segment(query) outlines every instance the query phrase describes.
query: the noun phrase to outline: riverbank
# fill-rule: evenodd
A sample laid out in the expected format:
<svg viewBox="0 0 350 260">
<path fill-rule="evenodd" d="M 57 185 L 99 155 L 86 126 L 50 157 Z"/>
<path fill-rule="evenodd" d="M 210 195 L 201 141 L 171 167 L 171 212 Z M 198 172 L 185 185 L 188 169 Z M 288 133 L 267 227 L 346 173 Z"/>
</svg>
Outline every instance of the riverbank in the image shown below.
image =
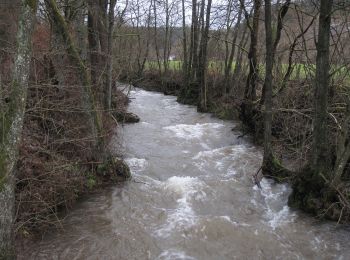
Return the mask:
<svg viewBox="0 0 350 260">
<path fill-rule="evenodd" d="M 60 222 L 62 217 L 62 212 L 71 209 L 77 200 L 90 194 L 96 193 L 107 186 L 130 179 L 130 170 L 124 161 L 115 154 L 108 152 L 108 144 L 112 135 L 116 135 L 117 120 L 121 123 L 135 121 L 135 117 L 131 117 L 127 111 L 129 100 L 127 96 L 121 92 L 116 90 L 113 96 L 113 112 L 100 110 L 103 127 L 103 141 L 105 145 L 101 148 L 106 155 L 97 154 L 93 136 L 88 126 L 85 110 L 81 101 L 81 86 L 75 86 L 40 85 L 31 85 L 29 89 L 27 108 L 23 129 L 23 135 L 19 153 L 19 160 L 17 166 L 16 203 L 16 218 L 15 227 L 17 240 L 28 238 L 38 235 L 44 230 L 53 227 L 60 228 Z"/>
</svg>

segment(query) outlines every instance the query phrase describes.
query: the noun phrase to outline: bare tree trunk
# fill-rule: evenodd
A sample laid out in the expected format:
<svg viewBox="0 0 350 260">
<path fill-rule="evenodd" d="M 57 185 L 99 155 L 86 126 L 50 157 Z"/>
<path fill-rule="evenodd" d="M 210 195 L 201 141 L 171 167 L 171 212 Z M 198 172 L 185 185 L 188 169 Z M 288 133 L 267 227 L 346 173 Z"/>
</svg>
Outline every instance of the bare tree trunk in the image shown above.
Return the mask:
<svg viewBox="0 0 350 260">
<path fill-rule="evenodd" d="M 273 42 L 272 20 L 271 5 L 271 0 L 265 0 L 265 24 L 266 46 L 266 55 L 265 78 L 263 90 L 264 100 L 264 149 L 263 164 L 262 168 L 263 174 L 279 178 L 282 177 L 287 177 L 290 172 L 281 165 L 274 156 L 272 146 L 272 127 L 273 103 L 272 99 L 273 83 L 273 72 L 275 52 L 279 41 L 280 35 L 280 31 L 282 28 L 282 22 L 290 4 L 290 0 L 286 1 L 281 10 L 279 16 L 279 20 L 277 28 L 278 31 L 275 39 Z"/>
<path fill-rule="evenodd" d="M 288 11 L 291 0 L 286 0 L 279 11 L 278 16 L 278 20 L 277 24 L 276 33 L 275 39 L 272 45 L 271 53 L 272 57 L 272 66 L 273 66 L 275 54 L 276 50 L 280 40 L 282 28 L 283 28 L 283 20 Z M 265 94 L 265 83 L 263 86 L 262 92 L 262 96 L 260 100 L 260 104 L 264 104 Z"/>
<path fill-rule="evenodd" d="M 330 30 L 331 20 L 332 0 L 321 0 L 320 11 L 317 47 L 316 67 L 315 88 L 315 101 L 314 106 L 315 110 L 313 128 L 313 134 L 312 157 L 311 165 L 314 171 L 318 173 L 325 173 L 329 167 L 330 163 L 329 158 L 329 151 L 327 119 L 328 98 L 329 80 L 329 72 L 330 68 L 329 59 L 329 54 Z"/>
<path fill-rule="evenodd" d="M 265 24 L 266 46 L 266 65 L 265 80 L 264 84 L 265 88 L 265 99 L 264 106 L 265 104 L 264 113 L 264 147 L 263 168 L 267 168 L 269 163 L 273 158 L 271 138 L 272 118 L 272 76 L 274 59 L 274 55 L 272 38 L 273 36 L 272 31 L 271 4 L 271 0 L 265 0 Z"/>
<path fill-rule="evenodd" d="M 145 53 L 141 63 L 140 62 L 140 67 L 138 72 L 138 76 L 142 76 L 145 66 L 147 60 L 149 55 L 149 51 L 151 32 L 151 19 L 152 1 L 149 7 L 149 11 L 147 19 L 147 31 L 146 48 Z"/>
<path fill-rule="evenodd" d="M 168 0 L 165 0 L 165 36 L 163 50 L 163 58 L 164 74 L 166 75 L 168 71 L 168 67 L 169 63 L 168 59 L 169 55 L 169 40 L 170 42 L 169 35 L 169 22 L 170 18 L 169 9 L 169 4 Z"/>
<path fill-rule="evenodd" d="M 97 88 L 98 82 L 98 77 L 99 57 L 100 59 L 99 52 L 99 46 L 98 23 L 98 9 L 99 11 L 98 1 L 94 0 L 87 0 L 88 6 L 88 38 L 89 54 L 91 70 L 91 81 L 94 86 L 94 88 Z M 95 90 L 97 93 L 96 89 Z"/>
<path fill-rule="evenodd" d="M 98 33 L 100 46 L 99 59 L 100 63 L 98 67 L 99 86 L 101 89 L 100 93 L 97 93 L 101 96 L 99 102 L 104 105 L 108 95 L 108 90 L 106 80 L 107 82 L 108 58 L 109 60 L 108 53 L 109 49 L 108 48 L 108 21 L 107 16 L 108 0 L 99 0 L 99 10 L 97 20 L 98 18 Z"/>
<path fill-rule="evenodd" d="M 327 118 L 329 80 L 330 63 L 329 59 L 330 47 L 331 19 L 333 0 L 320 0 L 320 10 L 317 43 L 315 86 L 314 114 L 313 127 L 313 140 L 311 154 L 311 158 L 308 165 L 293 183 L 293 191 L 289 198 L 289 206 L 301 208 L 316 215 L 323 214 L 339 218 L 339 213 L 334 212 L 339 208 L 334 201 L 334 196 L 329 196 L 335 191 L 330 191 L 327 177 L 330 181 L 334 170 L 338 175 L 342 168 L 348 153 L 347 148 L 340 148 L 337 155 L 341 155 L 345 157 L 338 157 L 336 168 L 333 170 L 329 148 Z M 329 207 L 330 203 L 335 207 Z"/>
<path fill-rule="evenodd" d="M 239 46 L 240 47 L 236 55 L 236 63 L 233 75 L 234 82 L 238 83 L 237 79 L 240 73 L 241 73 L 243 56 L 244 51 L 242 50 L 246 47 L 249 37 L 249 36 L 247 33 L 247 26 L 245 26 L 241 37 L 242 37 L 240 41 Z"/>
<path fill-rule="evenodd" d="M 230 21 L 235 19 L 235 17 L 231 17 L 231 15 L 233 12 L 233 2 L 232 0 L 228 0 L 228 2 L 226 8 L 226 15 L 225 19 L 226 29 L 224 41 L 225 49 L 224 69 L 225 72 L 228 65 L 228 60 L 230 55 L 229 40 L 229 34 L 230 36 L 233 21 Z"/>
<path fill-rule="evenodd" d="M 245 19 L 246 17 L 248 27 L 250 31 L 250 46 L 248 55 L 249 63 L 249 73 L 247 79 L 245 91 L 244 96 L 244 100 L 249 103 L 256 100 L 256 86 L 258 77 L 257 50 L 258 37 L 259 21 L 260 14 L 261 0 L 254 0 L 253 15 L 253 19 L 251 26 L 249 22 L 250 18 L 246 10 L 244 10 L 245 14 Z M 241 0 L 241 4 L 244 9 L 244 2 Z"/>
<path fill-rule="evenodd" d="M 109 6 L 108 19 L 108 34 L 107 39 L 108 37 L 107 56 L 107 64 L 106 83 L 106 87 L 107 93 L 105 97 L 105 108 L 109 110 L 111 109 L 112 84 L 112 76 L 113 56 L 113 39 L 114 17 L 114 9 L 116 4 L 116 0 L 110 0 Z"/>
<path fill-rule="evenodd" d="M 185 85 L 187 85 L 187 76 L 186 78 L 188 67 L 188 61 L 187 46 L 187 42 L 186 25 L 186 15 L 185 4 L 185 0 L 182 0 L 182 19 L 183 43 L 183 73 L 185 77 Z"/>
<path fill-rule="evenodd" d="M 240 24 L 242 15 L 242 6 L 240 6 L 238 13 L 237 21 L 235 26 L 234 31 L 232 42 L 232 44 L 228 59 L 227 63 L 225 67 L 225 73 L 224 71 L 225 79 L 225 94 L 228 94 L 230 91 L 230 77 L 232 69 L 233 62 L 233 58 L 235 53 L 238 34 Z M 243 0 L 243 4 L 244 4 L 244 0 Z"/>
<path fill-rule="evenodd" d="M 201 39 L 199 55 L 198 78 L 200 89 L 200 102 L 199 109 L 205 111 L 207 110 L 207 84 L 206 80 L 207 62 L 207 50 L 210 22 L 210 16 L 212 0 L 208 0 L 206 12 L 205 24 L 203 24 L 203 30 Z"/>
<path fill-rule="evenodd" d="M 256 130 L 256 123 L 254 117 L 256 113 L 254 103 L 256 99 L 256 90 L 258 78 L 258 71 L 257 50 L 258 38 L 259 20 L 260 14 L 261 0 L 254 0 L 252 23 L 251 25 L 250 20 L 250 16 L 245 8 L 243 0 L 239 0 L 243 9 L 247 23 L 247 26 L 250 32 L 250 45 L 248 54 L 249 68 L 249 72 L 247 77 L 243 100 L 240 107 L 241 107 L 240 118 L 255 134 Z"/>
<path fill-rule="evenodd" d="M 188 66 L 188 77 L 186 77 L 190 80 L 192 80 L 192 74 L 193 60 L 193 56 L 195 52 L 195 43 L 196 39 L 195 38 L 198 17 L 197 19 L 197 0 L 192 0 L 192 20 L 191 22 L 190 43 L 189 59 Z"/>
<path fill-rule="evenodd" d="M 153 1 L 154 7 L 153 5 L 154 17 L 154 40 L 156 52 L 158 68 L 160 76 L 162 73 L 161 64 L 159 50 L 158 42 L 157 23 L 157 11 L 156 2 L 155 0 Z"/>
<path fill-rule="evenodd" d="M 34 26 L 37 6 L 37 1 L 33 1 L 21 0 L 20 13 L 17 36 L 17 50 L 15 58 L 12 81 L 12 91 L 10 97 L 10 103 L 6 111 L 1 111 L 1 116 L 3 124 L 0 125 L 0 136 L 1 140 L 0 151 L 0 209 L 0 259 L 10 259 L 15 258 L 14 252 L 12 231 L 14 218 L 14 203 L 15 199 L 14 194 L 15 178 L 14 173 L 18 155 L 18 147 L 21 137 L 27 94 L 28 82 L 30 70 L 31 50 L 31 38 Z"/>
<path fill-rule="evenodd" d="M 199 55 L 200 41 L 199 37 L 201 29 L 204 27 L 204 14 L 205 0 L 202 0 L 201 3 L 200 8 L 199 15 L 195 21 L 194 28 L 193 45 L 192 64 L 191 72 L 192 72 L 191 76 L 191 80 L 195 82 L 198 82 L 198 76 L 197 76 L 199 64 Z"/>
</svg>

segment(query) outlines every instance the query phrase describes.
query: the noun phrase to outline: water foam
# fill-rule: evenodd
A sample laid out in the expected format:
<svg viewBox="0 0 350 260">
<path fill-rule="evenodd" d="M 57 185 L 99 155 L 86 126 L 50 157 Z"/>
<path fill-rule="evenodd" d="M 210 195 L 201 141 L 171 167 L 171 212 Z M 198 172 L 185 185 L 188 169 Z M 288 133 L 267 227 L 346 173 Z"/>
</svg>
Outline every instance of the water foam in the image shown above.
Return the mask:
<svg viewBox="0 0 350 260">
<path fill-rule="evenodd" d="M 155 231 L 155 234 L 160 237 L 169 237 L 174 229 L 183 229 L 195 225 L 197 218 L 195 213 L 192 208 L 191 199 L 200 200 L 207 195 L 199 189 L 204 185 L 198 178 L 194 177 L 184 176 L 186 177 L 173 176 L 167 180 L 164 184 L 164 188 L 167 193 L 172 196 L 172 195 L 176 195 L 177 208 L 168 210 L 169 213 L 165 224 Z"/>
<path fill-rule="evenodd" d="M 185 252 L 176 250 L 177 249 L 169 249 L 171 250 L 167 250 L 161 253 L 156 259 L 159 260 L 195 260 L 195 258 L 187 255 L 186 254 Z"/>
<path fill-rule="evenodd" d="M 147 159 L 139 158 L 129 158 L 125 159 L 125 161 L 128 165 L 130 167 L 131 171 L 135 172 L 144 170 L 148 164 L 146 160 Z"/>
<path fill-rule="evenodd" d="M 214 160 L 215 164 L 215 168 L 220 171 L 225 170 L 225 165 L 232 164 L 227 167 L 226 177 L 234 176 L 237 172 L 235 168 L 241 166 L 242 162 L 241 160 L 237 166 L 238 160 L 234 160 L 242 155 L 246 155 L 248 153 L 247 148 L 242 145 L 236 145 L 232 146 L 227 146 L 210 150 L 201 151 L 191 159 L 195 160 L 194 164 L 201 170 L 205 169 L 213 163 Z"/>
<path fill-rule="evenodd" d="M 290 208 L 286 205 L 287 201 L 281 201 L 281 199 L 287 191 L 287 186 L 284 184 L 276 184 L 274 191 L 271 185 L 271 181 L 269 181 L 264 178 L 261 182 L 261 190 L 255 186 L 253 190 L 259 191 L 264 199 L 266 211 L 265 216 L 270 227 L 274 230 L 279 227 L 287 223 L 293 222 L 296 216 L 296 214 L 290 211 Z"/>
<path fill-rule="evenodd" d="M 188 140 L 195 139 L 200 139 L 205 133 L 209 131 L 210 132 L 214 131 L 215 132 L 220 128 L 224 127 L 224 125 L 223 124 L 215 123 L 208 123 L 200 124 L 198 123 L 194 125 L 184 124 L 180 124 L 163 127 L 163 129 L 171 131 L 175 134 L 176 137 Z"/>
</svg>

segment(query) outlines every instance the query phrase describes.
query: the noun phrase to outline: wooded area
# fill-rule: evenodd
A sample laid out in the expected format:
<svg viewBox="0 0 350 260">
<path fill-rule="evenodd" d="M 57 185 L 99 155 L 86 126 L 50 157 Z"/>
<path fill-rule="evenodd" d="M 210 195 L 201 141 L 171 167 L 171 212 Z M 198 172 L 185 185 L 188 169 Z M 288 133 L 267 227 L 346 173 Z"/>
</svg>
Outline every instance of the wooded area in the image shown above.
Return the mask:
<svg viewBox="0 0 350 260">
<path fill-rule="evenodd" d="M 138 121 L 134 114 L 126 113 L 128 98 L 116 88 L 116 81 L 129 83 L 147 89 L 176 95 L 181 103 L 196 105 L 199 112 L 210 112 L 223 119 L 241 119 L 243 135 L 250 133 L 256 142 L 262 145 L 264 153 L 261 169 L 264 176 L 280 182 L 290 182 L 292 189 L 288 206 L 301 209 L 318 217 L 345 223 L 350 222 L 350 123 L 350 79 L 349 68 L 350 47 L 349 1 L 341 0 L 263 0 L 191 0 L 97 0 L 2 0 L 0 4 L 0 252 L 0 258 L 14 257 L 14 235 L 22 236 L 59 223 L 57 214 L 61 209 L 69 208 L 76 199 L 105 185 L 130 178 L 130 171 L 121 158 L 108 150 L 108 141 L 118 121 Z M 259 173 L 252 173 L 259 186 Z"/>
</svg>

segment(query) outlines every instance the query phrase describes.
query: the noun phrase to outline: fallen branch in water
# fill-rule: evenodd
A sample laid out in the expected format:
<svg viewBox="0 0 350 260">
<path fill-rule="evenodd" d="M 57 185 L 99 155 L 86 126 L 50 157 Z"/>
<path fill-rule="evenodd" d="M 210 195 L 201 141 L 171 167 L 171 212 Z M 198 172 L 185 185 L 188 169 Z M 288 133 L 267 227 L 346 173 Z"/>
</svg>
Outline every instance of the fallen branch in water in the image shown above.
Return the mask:
<svg viewBox="0 0 350 260">
<path fill-rule="evenodd" d="M 260 184 L 261 181 L 263 176 L 262 175 L 262 174 L 259 175 L 260 171 L 261 172 L 262 168 L 261 166 L 258 170 L 252 177 L 255 184 L 256 185 L 257 185 L 259 189 L 263 189 L 262 188 Z"/>
</svg>

